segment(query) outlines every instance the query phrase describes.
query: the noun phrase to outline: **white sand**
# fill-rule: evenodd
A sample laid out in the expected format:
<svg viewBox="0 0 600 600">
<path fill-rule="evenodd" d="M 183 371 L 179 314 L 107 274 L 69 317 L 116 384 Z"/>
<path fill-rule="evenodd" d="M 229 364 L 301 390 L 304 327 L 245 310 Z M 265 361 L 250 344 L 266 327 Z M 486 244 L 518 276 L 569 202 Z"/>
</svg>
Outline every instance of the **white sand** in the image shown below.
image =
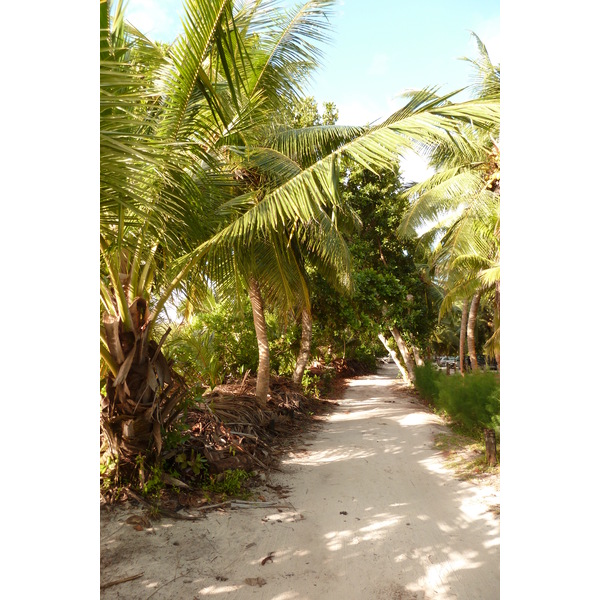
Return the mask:
<svg viewBox="0 0 600 600">
<path fill-rule="evenodd" d="M 283 473 L 273 473 L 267 482 L 289 488 L 288 508 L 232 509 L 208 514 L 207 519 L 191 522 L 163 518 L 144 531 L 137 531 L 124 519 L 143 510 L 103 512 L 101 531 L 101 583 L 143 573 L 142 577 L 104 589 L 101 599 L 156 600 L 213 598 L 223 600 L 499 600 L 499 520 L 488 509 L 489 489 L 457 480 L 443 465 L 441 456 L 433 448 L 433 434 L 444 429 L 441 420 L 401 393 L 394 365 L 387 365 L 378 375 L 352 380 L 338 409 L 326 419 L 323 429 L 306 437 L 305 450 L 292 453 L 282 462 Z M 267 501 L 278 500 L 271 488 L 264 488 Z M 272 552 L 272 560 L 261 563 Z"/>
</svg>

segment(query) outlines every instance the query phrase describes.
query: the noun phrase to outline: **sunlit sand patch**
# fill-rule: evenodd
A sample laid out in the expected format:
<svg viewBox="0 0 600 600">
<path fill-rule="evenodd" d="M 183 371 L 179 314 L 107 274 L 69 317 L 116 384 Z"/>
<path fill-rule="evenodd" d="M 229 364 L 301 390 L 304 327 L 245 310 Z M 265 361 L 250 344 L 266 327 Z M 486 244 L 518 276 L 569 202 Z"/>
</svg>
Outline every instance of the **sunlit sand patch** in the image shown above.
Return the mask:
<svg viewBox="0 0 600 600">
<path fill-rule="evenodd" d="M 449 534 L 454 532 L 456 528 L 451 526 L 444 522 L 440 521 L 437 524 L 440 530 L 444 533 L 445 533 Z"/>
<path fill-rule="evenodd" d="M 294 464 L 312 466 L 350 459 L 362 459 L 371 457 L 374 453 L 371 451 L 367 451 L 343 449 L 336 449 L 334 450 L 326 450 L 319 452 L 312 452 L 309 456 L 299 457 L 284 460 L 282 464 Z"/>
<path fill-rule="evenodd" d="M 424 412 L 415 412 L 406 415 L 397 419 L 398 423 L 403 426 L 422 425 L 433 424 L 438 425 L 442 423 L 439 417 L 433 414 Z"/>
<path fill-rule="evenodd" d="M 226 585 L 218 586 L 212 585 L 202 589 L 198 593 L 203 596 L 210 596 L 222 594 L 227 593 L 234 592 L 242 588 L 242 585 Z"/>
<path fill-rule="evenodd" d="M 371 386 L 375 386 L 388 387 L 393 386 L 395 382 L 387 378 L 374 378 L 368 379 L 362 379 L 352 380 L 348 382 L 348 387 Z"/>
<path fill-rule="evenodd" d="M 430 471 L 436 473 L 436 474 L 445 476 L 447 480 L 450 479 L 450 473 L 448 469 L 444 466 L 436 456 L 425 458 L 419 461 L 419 463 L 426 467 Z"/>
<path fill-rule="evenodd" d="M 331 551 L 337 551 L 343 548 L 347 538 L 351 537 L 355 534 L 351 531 L 347 530 L 337 532 L 335 531 L 327 533 L 324 537 L 327 541 L 327 548 Z"/>
<path fill-rule="evenodd" d="M 360 528 L 360 532 L 371 533 L 377 531 L 384 528 L 391 527 L 397 525 L 400 520 L 400 517 L 394 517 L 381 521 L 380 521 L 364 527 Z"/>
<path fill-rule="evenodd" d="M 299 595 L 295 592 L 290 591 L 286 591 L 273 597 L 271 600 L 292 600 L 296 598 L 299 598 Z"/>
<path fill-rule="evenodd" d="M 358 420 L 389 417 L 391 412 L 389 409 L 379 408 L 375 408 L 373 409 L 353 411 L 348 413 L 338 412 L 330 416 L 329 421 L 333 423 L 338 422 L 353 421 Z"/>
<path fill-rule="evenodd" d="M 340 550 L 345 546 L 355 546 L 362 542 L 380 540 L 389 535 L 389 529 L 395 526 L 401 521 L 401 517 L 393 517 L 378 521 L 366 526 L 360 528 L 358 532 L 349 530 L 337 531 L 330 532 L 324 535 L 327 547 L 331 551 L 336 551 Z"/>
</svg>

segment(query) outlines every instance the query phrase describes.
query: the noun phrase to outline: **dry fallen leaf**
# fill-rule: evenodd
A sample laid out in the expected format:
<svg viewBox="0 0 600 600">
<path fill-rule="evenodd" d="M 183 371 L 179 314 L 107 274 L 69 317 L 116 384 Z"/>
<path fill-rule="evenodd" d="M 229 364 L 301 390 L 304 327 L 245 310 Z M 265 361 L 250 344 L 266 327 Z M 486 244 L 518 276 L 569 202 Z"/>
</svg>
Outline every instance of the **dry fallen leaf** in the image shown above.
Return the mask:
<svg viewBox="0 0 600 600">
<path fill-rule="evenodd" d="M 261 563 L 263 566 L 269 561 L 274 562 L 273 559 L 274 552 L 269 552 L 268 556 L 265 557 L 261 562 Z"/>
</svg>

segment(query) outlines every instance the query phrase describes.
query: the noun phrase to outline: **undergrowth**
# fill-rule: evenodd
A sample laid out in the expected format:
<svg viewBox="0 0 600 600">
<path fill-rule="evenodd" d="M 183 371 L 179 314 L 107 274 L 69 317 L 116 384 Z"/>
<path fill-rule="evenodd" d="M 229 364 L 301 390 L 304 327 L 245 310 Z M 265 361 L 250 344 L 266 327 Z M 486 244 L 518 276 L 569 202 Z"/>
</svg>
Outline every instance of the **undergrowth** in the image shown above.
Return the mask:
<svg viewBox="0 0 600 600">
<path fill-rule="evenodd" d="M 452 431 L 449 435 L 441 434 L 436 437 L 436 447 L 444 453 L 452 468 L 458 471 L 459 475 L 466 477 L 495 472 L 500 468 L 487 465 L 485 457 L 485 446 L 484 429 L 491 429 L 495 431 L 497 456 L 499 462 L 500 422 L 500 387 L 498 374 L 487 371 L 475 373 L 447 375 L 435 369 L 432 364 L 428 363 L 415 369 L 415 386 L 421 397 L 432 405 L 436 413 L 444 417 Z"/>
<path fill-rule="evenodd" d="M 468 373 L 464 377 L 457 374 L 448 376 L 436 370 L 431 363 L 415 368 L 415 386 L 422 398 L 430 402 L 438 412 L 446 414 L 451 420 L 458 431 L 467 435 L 479 437 L 486 428 L 494 430 L 498 441 L 500 436 L 500 387 L 498 374 L 491 372 Z"/>
</svg>

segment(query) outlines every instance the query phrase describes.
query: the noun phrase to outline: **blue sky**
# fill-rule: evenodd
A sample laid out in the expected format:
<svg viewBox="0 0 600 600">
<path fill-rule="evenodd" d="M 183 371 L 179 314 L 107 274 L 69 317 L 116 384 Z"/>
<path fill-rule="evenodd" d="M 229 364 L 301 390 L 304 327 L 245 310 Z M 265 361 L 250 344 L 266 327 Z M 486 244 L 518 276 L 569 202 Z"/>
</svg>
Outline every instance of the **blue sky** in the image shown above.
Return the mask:
<svg viewBox="0 0 600 600">
<path fill-rule="evenodd" d="M 474 31 L 486 45 L 493 61 L 500 62 L 500 0 L 424 0 L 420 1 L 378 0 L 337 0 L 331 43 L 324 48 L 324 62 L 307 93 L 319 102 L 334 101 L 339 111 L 339 124 L 361 125 L 387 117 L 400 107 L 404 101 L 399 96 L 404 90 L 434 86 L 440 87 L 442 92 L 450 92 L 470 84 L 471 68 L 461 57 L 476 57 L 476 46 L 470 32 Z M 182 0 L 129 0 L 126 11 L 127 19 L 150 38 L 169 42 L 181 31 Z M 425 175 L 424 164 L 414 156 L 403 167 L 412 173 L 411 178 L 420 179 Z"/>
<path fill-rule="evenodd" d="M 404 89 L 431 86 L 442 86 L 442 91 L 449 91 L 468 85 L 470 72 L 468 64 L 457 59 L 463 56 L 475 57 L 475 45 L 469 31 L 474 31 L 482 38 L 495 62 L 500 62 L 500 0 L 425 0 L 418 2 L 391 0 L 338 0 L 331 43 L 325 50 L 325 62 L 308 92 L 319 101 L 335 101 L 340 113 L 340 124 L 362 124 L 390 115 L 402 102 L 397 97 Z M 131 22 L 150 37 L 170 42 L 180 30 L 180 16 L 182 12 L 182 0 L 129 0 L 126 14 Z"/>
</svg>

